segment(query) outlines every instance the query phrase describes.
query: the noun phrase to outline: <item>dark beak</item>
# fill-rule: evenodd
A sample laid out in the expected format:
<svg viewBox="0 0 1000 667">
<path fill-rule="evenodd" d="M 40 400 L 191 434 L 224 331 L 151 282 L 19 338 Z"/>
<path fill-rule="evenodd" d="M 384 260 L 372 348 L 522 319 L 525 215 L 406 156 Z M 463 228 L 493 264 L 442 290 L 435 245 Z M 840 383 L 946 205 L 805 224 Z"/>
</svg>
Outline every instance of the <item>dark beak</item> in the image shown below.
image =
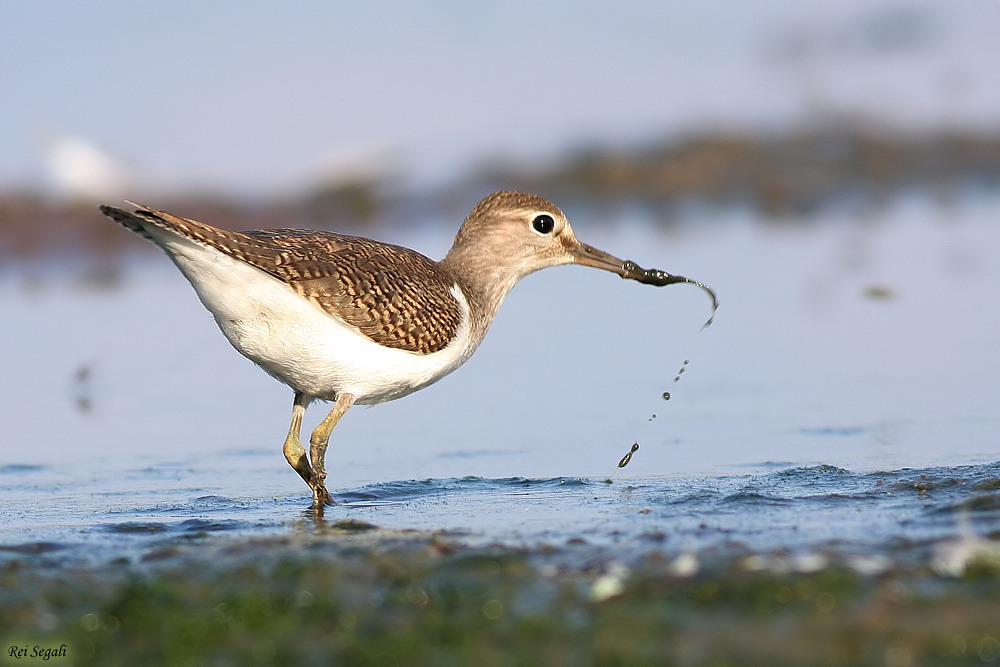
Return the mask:
<svg viewBox="0 0 1000 667">
<path fill-rule="evenodd" d="M 570 248 L 570 252 L 574 259 L 574 262 L 579 264 L 609 271 L 617 274 L 624 278 L 630 277 L 626 272 L 626 262 L 607 253 L 584 243 L 578 243 L 580 244 Z"/>
<path fill-rule="evenodd" d="M 618 274 L 624 279 L 636 280 L 641 283 L 662 286 L 677 283 L 687 283 L 695 285 L 704 290 L 710 297 L 712 301 L 712 314 L 702 328 L 709 326 L 712 322 L 718 306 L 718 302 L 715 292 L 706 284 L 683 276 L 672 274 L 656 269 L 644 269 L 630 260 L 621 260 L 605 252 L 584 243 L 579 243 L 579 245 L 569 249 L 575 263 L 609 271 Z"/>
</svg>

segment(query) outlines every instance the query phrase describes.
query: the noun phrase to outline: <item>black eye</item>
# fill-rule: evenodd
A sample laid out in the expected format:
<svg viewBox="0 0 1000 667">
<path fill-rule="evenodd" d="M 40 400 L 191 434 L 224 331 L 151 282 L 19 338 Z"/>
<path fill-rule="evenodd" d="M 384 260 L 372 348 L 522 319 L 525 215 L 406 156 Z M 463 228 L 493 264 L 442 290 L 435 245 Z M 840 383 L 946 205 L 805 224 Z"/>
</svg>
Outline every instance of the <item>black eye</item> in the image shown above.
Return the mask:
<svg viewBox="0 0 1000 667">
<path fill-rule="evenodd" d="M 541 234 L 549 234 L 554 228 L 555 222 L 552 216 L 547 214 L 540 214 L 533 219 L 532 226 L 535 231 Z"/>
</svg>

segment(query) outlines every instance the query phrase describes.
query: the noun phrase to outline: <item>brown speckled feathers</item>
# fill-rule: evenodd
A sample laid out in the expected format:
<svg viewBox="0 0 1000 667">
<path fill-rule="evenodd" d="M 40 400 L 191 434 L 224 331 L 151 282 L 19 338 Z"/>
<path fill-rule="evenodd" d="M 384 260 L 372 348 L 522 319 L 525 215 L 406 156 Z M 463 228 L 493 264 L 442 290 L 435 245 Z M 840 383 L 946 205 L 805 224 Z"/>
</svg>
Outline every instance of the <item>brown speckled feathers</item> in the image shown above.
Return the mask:
<svg viewBox="0 0 1000 667">
<path fill-rule="evenodd" d="M 336 315 L 375 342 L 388 347 L 424 354 L 436 352 L 447 345 L 459 327 L 461 315 L 459 303 L 451 293 L 455 280 L 435 262 L 407 248 L 329 232 L 287 229 L 240 232 L 221 230 L 202 223 L 144 207 L 134 213 L 103 205 L 102 211 L 124 226 L 155 241 L 143 227 L 151 225 L 174 232 L 250 264 L 284 282 L 328 313 Z"/>
</svg>

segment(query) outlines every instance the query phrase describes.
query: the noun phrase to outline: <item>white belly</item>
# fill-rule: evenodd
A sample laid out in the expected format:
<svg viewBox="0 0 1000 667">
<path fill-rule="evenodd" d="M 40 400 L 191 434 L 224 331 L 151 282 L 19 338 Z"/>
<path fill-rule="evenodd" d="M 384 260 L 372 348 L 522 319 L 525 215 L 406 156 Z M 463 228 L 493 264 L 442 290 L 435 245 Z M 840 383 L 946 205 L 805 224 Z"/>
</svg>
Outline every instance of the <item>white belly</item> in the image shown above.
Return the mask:
<svg viewBox="0 0 1000 667">
<path fill-rule="evenodd" d="M 250 265 L 187 239 L 150 230 L 194 287 L 200 298 L 232 345 L 270 374 L 296 390 L 317 398 L 332 400 L 340 392 L 351 392 L 357 404 L 376 404 L 404 396 L 432 383 L 461 365 L 474 351 L 477 344 L 470 335 L 468 302 L 457 285 L 451 290 L 462 308 L 462 323 L 453 342 L 433 354 L 420 354 L 382 346 L 372 341 L 342 320 L 302 297 L 285 283 Z"/>
</svg>

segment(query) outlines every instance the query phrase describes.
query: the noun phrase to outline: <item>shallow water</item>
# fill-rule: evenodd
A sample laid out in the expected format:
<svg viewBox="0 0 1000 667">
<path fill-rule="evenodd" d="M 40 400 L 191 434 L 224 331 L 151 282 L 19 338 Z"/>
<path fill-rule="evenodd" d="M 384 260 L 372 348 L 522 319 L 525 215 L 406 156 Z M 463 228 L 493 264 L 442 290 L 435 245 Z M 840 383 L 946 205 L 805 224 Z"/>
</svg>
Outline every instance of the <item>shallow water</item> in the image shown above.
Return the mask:
<svg viewBox="0 0 1000 667">
<path fill-rule="evenodd" d="M 485 343 L 466 366 L 434 386 L 396 403 L 351 411 L 335 431 L 329 455 L 330 487 L 339 506 L 327 511 L 327 521 L 350 517 L 386 528 L 446 531 L 472 543 L 576 546 L 626 559 L 651 551 L 837 553 L 845 557 L 928 559 L 934 542 L 960 535 L 960 515 L 968 515 L 975 535 L 999 530 L 1000 424 L 996 404 L 1000 315 L 991 300 L 1000 290 L 1000 199 L 976 196 L 947 206 L 914 197 L 866 217 L 844 212 L 809 225 L 768 227 L 736 215 L 666 232 L 629 220 L 610 231 L 576 225 L 579 237 L 620 256 L 706 282 L 718 292 L 721 306 L 713 326 L 700 331 L 710 309 L 703 292 L 691 286 L 648 287 L 582 268 L 551 269 L 530 277 L 513 291 Z M 0 408 L 0 557 L 29 556 L 58 563 L 141 558 L 214 535 L 253 536 L 316 530 L 304 516 L 307 490 L 279 453 L 291 409 L 291 393 L 232 351 L 183 279 L 162 256 L 124 266 L 120 284 L 98 288 L 79 284 L 72 271 L 35 281 L 9 271 L 0 282 L 2 401 Z M 386 231 L 380 236 L 441 256 L 450 236 Z M 627 468 L 616 467 L 633 442 L 642 444 Z M 306 426 L 319 421 L 322 406 L 311 408 Z"/>
<path fill-rule="evenodd" d="M 218 535 L 236 538 L 307 535 L 346 518 L 391 530 L 436 532 L 471 545 L 501 544 L 512 547 L 560 549 L 562 563 L 581 567 L 594 558 L 631 562 L 653 552 L 697 554 L 701 559 L 765 554 L 789 559 L 790 567 L 813 567 L 812 563 L 841 561 L 867 571 L 932 563 L 936 546 L 945 541 L 1000 533 L 1000 463 L 857 474 L 831 466 L 793 467 L 772 463 L 770 473 L 677 479 L 652 479 L 611 482 L 598 479 L 462 478 L 407 480 L 371 484 L 333 494 L 337 505 L 323 522 L 305 512 L 302 494 L 225 496 L 214 494 L 205 469 L 152 467 L 128 472 L 127 479 L 102 478 L 53 494 L 50 488 L 60 484 L 60 475 L 48 468 L 5 467 L 2 492 L 15 508 L 0 535 L 0 560 L 30 556 L 55 565 L 97 564 L 120 559 L 135 561 L 169 556 L 180 547 L 209 542 Z M 236 452 L 227 457 L 241 473 L 257 477 L 277 476 L 263 455 Z"/>
</svg>

